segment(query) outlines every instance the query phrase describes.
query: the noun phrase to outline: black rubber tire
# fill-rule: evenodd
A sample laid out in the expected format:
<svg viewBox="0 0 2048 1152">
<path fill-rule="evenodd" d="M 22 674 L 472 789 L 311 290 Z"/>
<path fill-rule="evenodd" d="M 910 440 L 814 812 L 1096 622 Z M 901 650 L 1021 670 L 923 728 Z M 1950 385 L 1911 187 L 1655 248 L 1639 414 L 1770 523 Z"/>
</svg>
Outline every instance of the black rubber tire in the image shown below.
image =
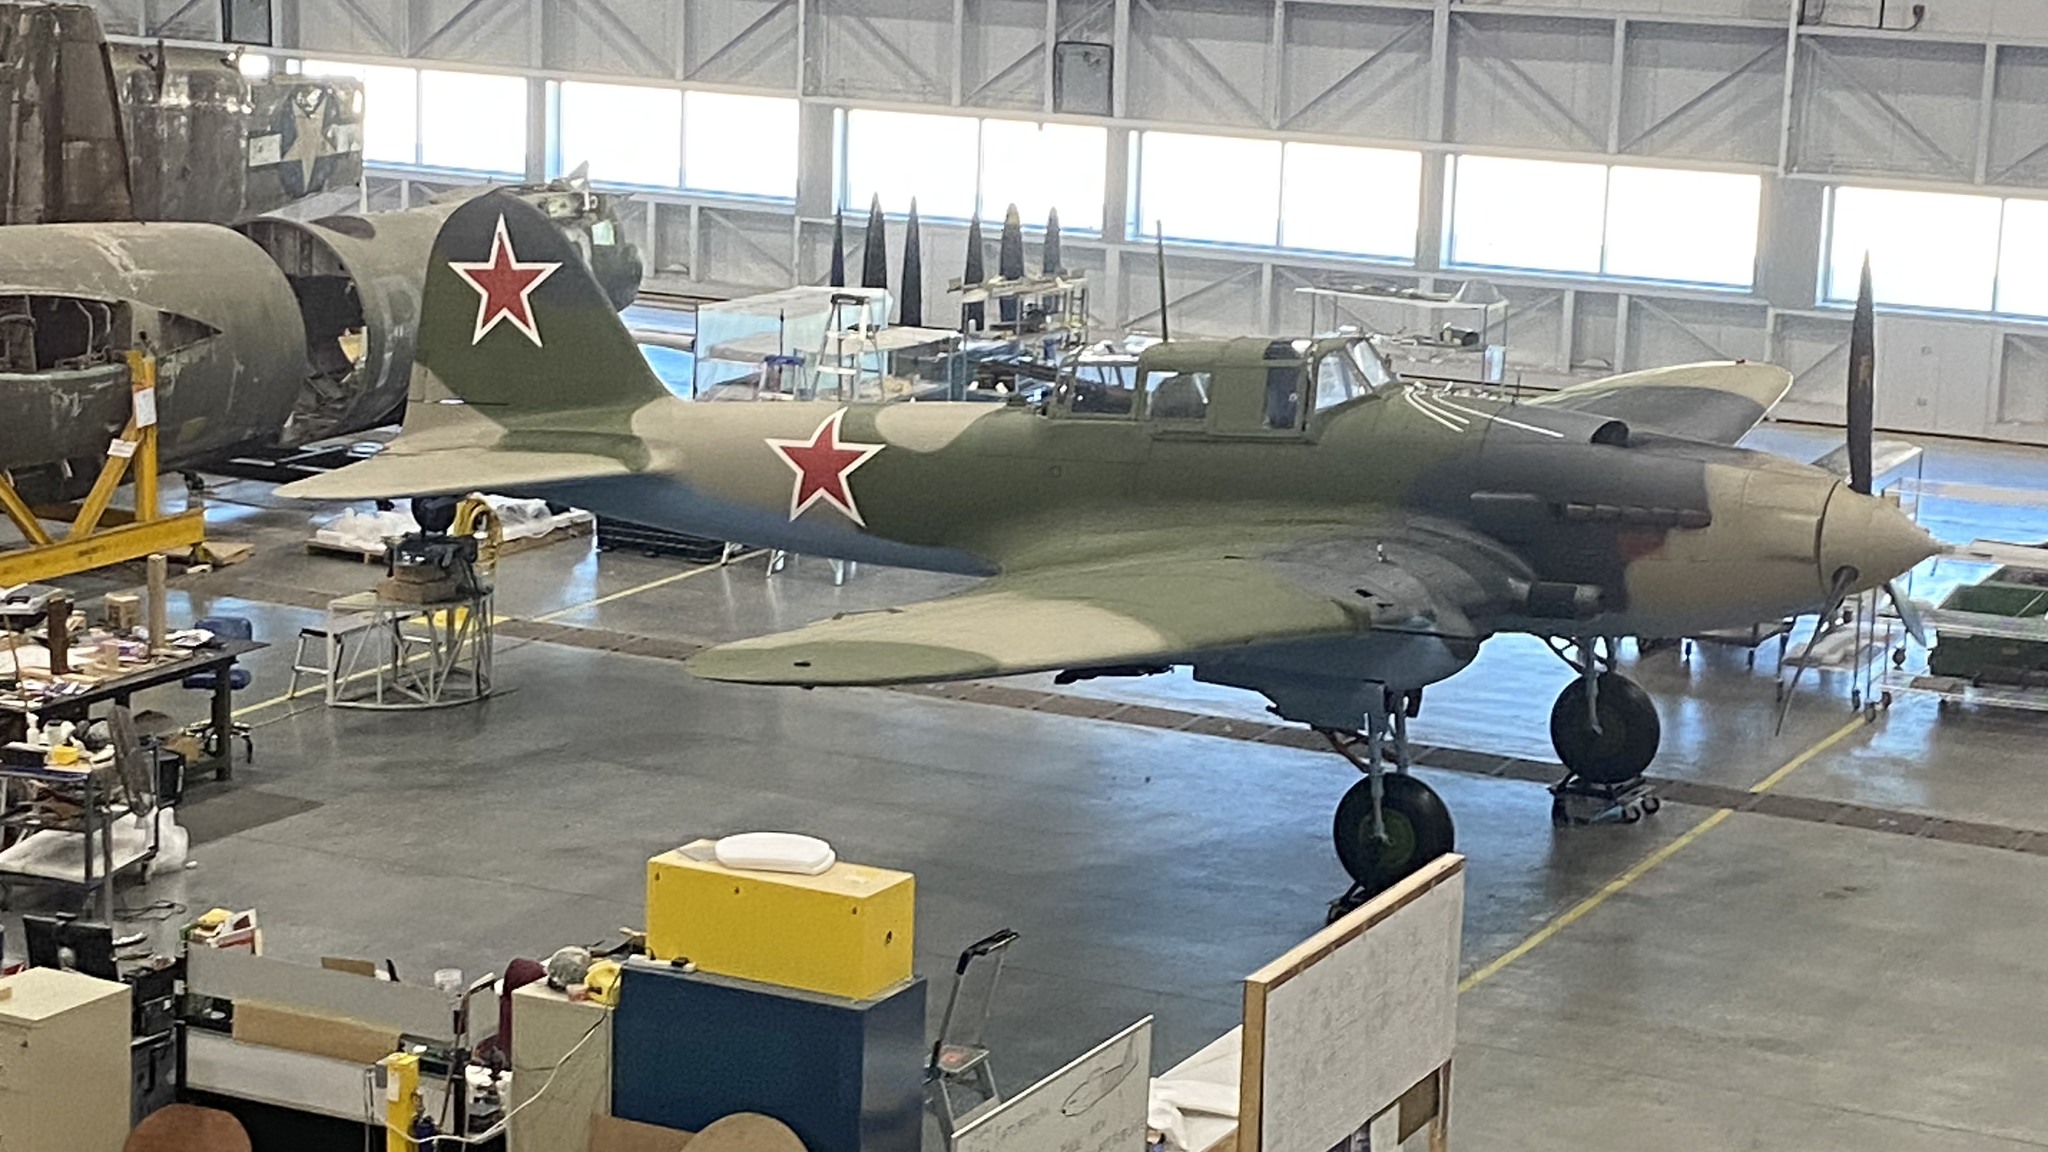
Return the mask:
<svg viewBox="0 0 2048 1152">
<path fill-rule="evenodd" d="M 1370 780 L 1362 778 L 1346 793 L 1336 810 L 1332 836 L 1339 860 L 1356 884 L 1370 895 L 1383 891 L 1440 855 L 1455 850 L 1454 825 L 1446 804 L 1430 787 L 1413 777 L 1389 773 L 1383 777 L 1382 810 L 1389 841 L 1383 844 L 1373 834 L 1373 816 Z"/>
<path fill-rule="evenodd" d="M 1597 697 L 1602 731 L 1594 733 L 1589 722 L 1584 679 L 1576 679 L 1557 697 L 1550 716 L 1550 733 L 1557 756 L 1569 771 L 1592 784 L 1610 785 L 1625 783 L 1641 776 L 1654 759 L 1661 740 L 1661 724 L 1652 698 L 1635 682 L 1617 673 L 1599 673 Z"/>
</svg>

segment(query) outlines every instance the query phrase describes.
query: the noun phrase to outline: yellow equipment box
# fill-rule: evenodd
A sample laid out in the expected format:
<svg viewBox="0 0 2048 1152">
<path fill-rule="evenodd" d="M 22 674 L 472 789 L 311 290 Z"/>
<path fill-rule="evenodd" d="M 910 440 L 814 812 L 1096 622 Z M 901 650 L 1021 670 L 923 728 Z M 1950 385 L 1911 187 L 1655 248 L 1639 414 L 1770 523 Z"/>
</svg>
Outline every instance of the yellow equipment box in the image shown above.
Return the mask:
<svg viewBox="0 0 2048 1152">
<path fill-rule="evenodd" d="M 648 953 L 657 961 L 689 960 L 704 972 L 864 1001 L 911 977 L 913 969 L 914 878 L 912 874 L 841 862 L 817 876 L 728 869 L 711 857 L 711 840 L 701 840 L 650 859 L 648 867 L 646 924 Z"/>
</svg>

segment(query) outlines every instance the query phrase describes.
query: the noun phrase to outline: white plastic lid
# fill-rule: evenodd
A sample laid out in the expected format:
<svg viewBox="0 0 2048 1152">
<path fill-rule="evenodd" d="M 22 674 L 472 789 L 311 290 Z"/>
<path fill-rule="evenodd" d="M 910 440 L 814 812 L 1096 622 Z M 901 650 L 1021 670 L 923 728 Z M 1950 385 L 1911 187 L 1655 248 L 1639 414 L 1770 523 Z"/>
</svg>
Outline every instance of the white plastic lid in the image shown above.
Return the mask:
<svg viewBox="0 0 2048 1152">
<path fill-rule="evenodd" d="M 836 855 L 828 843 L 815 837 L 783 832 L 753 832 L 727 836 L 717 841 L 713 849 L 718 863 L 728 868 L 810 875 L 818 875 L 830 869 L 836 861 Z"/>
</svg>

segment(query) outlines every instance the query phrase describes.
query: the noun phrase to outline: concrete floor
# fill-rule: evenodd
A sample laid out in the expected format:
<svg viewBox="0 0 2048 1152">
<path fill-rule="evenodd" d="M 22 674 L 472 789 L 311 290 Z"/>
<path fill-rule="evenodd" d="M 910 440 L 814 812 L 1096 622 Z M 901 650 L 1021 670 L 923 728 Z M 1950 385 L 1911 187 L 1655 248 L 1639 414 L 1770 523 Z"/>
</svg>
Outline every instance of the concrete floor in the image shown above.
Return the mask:
<svg viewBox="0 0 2048 1152">
<path fill-rule="evenodd" d="M 957 579 L 869 569 L 837 588 L 820 560 L 768 577 L 758 557 L 722 570 L 557 544 L 507 560 L 501 581 L 500 695 L 478 707 L 410 717 L 331 711 L 284 693 L 292 638 L 326 596 L 364 588 L 376 570 L 299 552 L 308 512 L 278 503 L 261 484 L 231 483 L 216 492 L 217 535 L 261 545 L 248 564 L 178 580 L 172 616 L 242 611 L 272 643 L 245 698 L 258 752 L 230 787 L 201 787 L 185 810 L 198 866 L 125 893 L 127 905 L 257 906 L 274 955 L 392 957 L 407 975 L 455 965 L 473 973 L 639 923 L 645 857 L 698 835 L 774 826 L 826 835 L 847 856 L 918 873 L 920 969 L 943 975 L 958 947 L 1000 926 L 1021 931 L 993 1026 L 1000 1073 L 1013 1084 L 1038 1076 L 1142 1014 L 1157 1016 L 1156 1061 L 1173 1063 L 1237 1021 L 1240 977 L 1312 931 L 1345 881 L 1328 848 L 1329 809 L 1354 777 L 1333 755 L 1251 737 L 1269 724 L 1254 698 L 1171 677 L 1089 683 L 1056 696 L 1042 679 L 960 700 L 911 691 L 755 689 L 695 682 L 674 663 L 682 648 L 954 590 Z M 2037 776 L 2047 717 L 1936 709 L 1915 699 L 1850 732 L 1842 677 L 1816 677 L 1778 737 L 1770 653 L 1751 671 L 1730 651 L 1644 657 L 1632 670 L 1660 701 L 1667 739 L 1656 770 L 1715 802 L 1767 784 L 1778 816 L 1676 804 L 1638 826 L 1553 830 L 1543 788 L 1521 777 L 1435 769 L 1547 761 L 1546 711 L 1569 673 L 1538 644 L 1503 637 L 1463 675 L 1432 690 L 1415 736 L 1436 748 L 1422 771 L 1455 811 L 1470 882 L 1454 1137 L 1459 1149 L 2048 1148 L 2048 1115 L 2036 1103 L 2048 1062 L 2048 856 L 2048 781 Z M 1922 514 L 1949 539 L 2048 537 L 2048 499 L 1930 500 Z M 1927 456 L 1930 479 L 2048 488 L 2048 454 L 1943 443 Z M 1958 828 L 1920 817 L 2001 826 L 1996 847 L 1898 833 Z M 1503 968 L 1491 962 L 1589 898 L 1599 904 Z M 1827 438 L 1770 428 L 1771 447 L 1814 456 Z M 1924 590 L 1978 571 L 1948 562 L 1919 575 Z M 204 702 L 169 691 L 147 703 L 197 717 Z M 1611 882 L 1683 838 L 1678 850 L 1617 891 Z"/>
</svg>

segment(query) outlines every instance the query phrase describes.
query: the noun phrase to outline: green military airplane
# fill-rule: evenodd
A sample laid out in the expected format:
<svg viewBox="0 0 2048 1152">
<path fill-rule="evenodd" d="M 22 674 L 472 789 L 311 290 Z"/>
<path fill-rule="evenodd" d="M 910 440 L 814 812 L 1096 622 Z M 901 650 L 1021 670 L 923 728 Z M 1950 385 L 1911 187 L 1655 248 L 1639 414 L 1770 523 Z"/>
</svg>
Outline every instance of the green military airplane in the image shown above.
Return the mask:
<svg viewBox="0 0 2048 1152">
<path fill-rule="evenodd" d="M 1366 774 L 1337 809 L 1335 847 L 1360 889 L 1376 891 L 1452 845 L 1453 825 L 1439 797 L 1407 772 L 1406 723 L 1424 687 L 1464 669 L 1487 637 L 1506 630 L 1548 637 L 1580 672 L 1553 708 L 1552 735 L 1564 767 L 1581 780 L 1614 786 L 1639 779 L 1659 745 L 1659 719 L 1648 695 L 1614 669 L 1614 636 L 1674 636 L 1814 611 L 1891 580 L 1936 550 L 1933 541 L 1895 507 L 1820 469 L 1732 446 L 1790 387 L 1784 370 L 1744 362 L 1688 366 L 1622 375 L 1521 402 L 1398 380 L 1359 338 L 1172 341 L 1147 349 L 1126 375 L 1064 382 L 1045 403 L 686 403 L 660 385 L 569 242 L 525 203 L 491 194 L 456 210 L 439 233 L 427 275 L 411 402 L 403 433 L 373 459 L 280 489 L 285 496 L 347 500 L 483 490 L 527 493 L 685 532 L 852 560 L 989 577 L 965 594 L 708 648 L 688 665 L 705 679 L 809 687 L 939 681 L 1053 671 L 1072 677 L 1144 673 L 1189 664 L 1196 679 L 1260 692 L 1278 716 L 1313 727 Z"/>
</svg>

